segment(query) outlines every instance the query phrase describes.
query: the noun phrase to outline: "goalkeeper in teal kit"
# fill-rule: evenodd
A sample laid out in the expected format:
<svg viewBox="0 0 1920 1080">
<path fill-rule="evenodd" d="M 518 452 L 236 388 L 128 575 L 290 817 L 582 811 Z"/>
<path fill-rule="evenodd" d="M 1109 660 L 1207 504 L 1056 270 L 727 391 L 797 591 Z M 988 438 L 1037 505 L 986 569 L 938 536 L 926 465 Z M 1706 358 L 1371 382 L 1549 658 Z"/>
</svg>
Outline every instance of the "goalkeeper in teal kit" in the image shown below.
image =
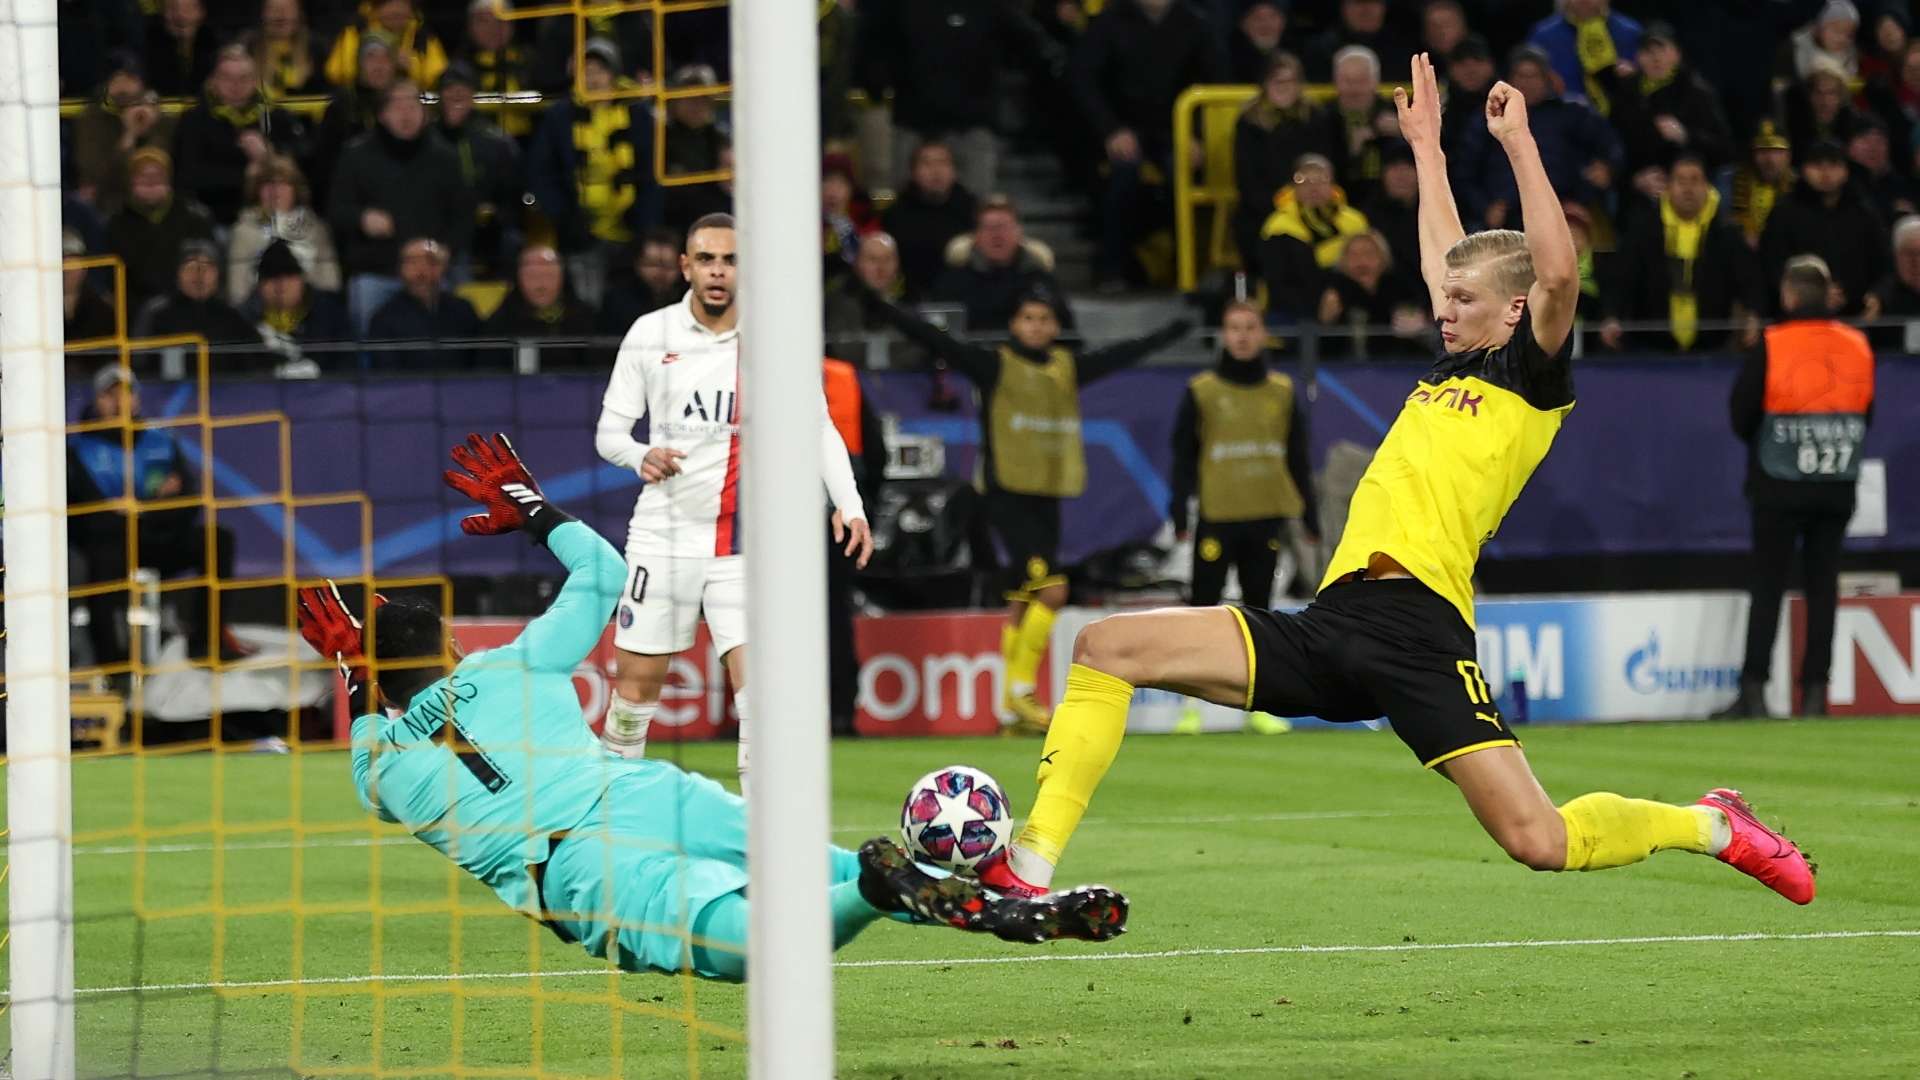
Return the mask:
<svg viewBox="0 0 1920 1080">
<path fill-rule="evenodd" d="M 570 675 L 598 642 L 626 582 L 625 560 L 598 534 L 548 502 L 504 435 L 472 436 L 456 449 L 445 481 L 487 510 L 460 523 L 470 536 L 522 531 L 561 561 L 568 577 L 552 605 L 507 646 L 464 656 L 448 635 L 441 614 L 426 604 L 377 598 L 368 635 L 331 586 L 300 591 L 301 635 L 321 654 L 338 660 L 350 694 L 363 679 L 365 644 L 381 666 L 372 694 L 379 707 L 352 724 L 352 775 L 362 803 L 383 820 L 400 824 L 495 891 L 504 903 L 626 970 L 691 971 L 723 980 L 745 978 L 748 918 L 745 803 L 713 781 L 656 759 L 623 759 L 606 754 L 582 717 Z M 890 840 L 875 838 L 856 852 L 830 847 L 830 907 L 836 948 L 883 916 L 995 934 L 1009 941 L 1106 940 L 1125 929 L 1126 900 L 1097 885 L 1028 899 L 999 896 L 969 880 L 927 871 Z"/>
</svg>

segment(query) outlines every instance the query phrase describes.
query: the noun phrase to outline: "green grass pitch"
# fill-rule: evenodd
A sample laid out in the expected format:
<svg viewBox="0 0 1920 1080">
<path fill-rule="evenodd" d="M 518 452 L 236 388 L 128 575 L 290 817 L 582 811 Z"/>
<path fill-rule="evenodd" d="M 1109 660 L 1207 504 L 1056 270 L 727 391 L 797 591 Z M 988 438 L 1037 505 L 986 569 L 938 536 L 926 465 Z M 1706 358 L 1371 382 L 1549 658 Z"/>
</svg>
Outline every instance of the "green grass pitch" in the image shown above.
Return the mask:
<svg viewBox="0 0 1920 1080">
<path fill-rule="evenodd" d="M 1534 765 L 1556 799 L 1598 789 L 1683 802 L 1720 783 L 1743 787 L 1764 817 L 1785 825 L 1822 865 L 1820 898 L 1801 910 L 1713 860 L 1676 853 L 1601 874 L 1534 874 L 1506 861 L 1444 782 L 1422 770 L 1388 734 L 1130 738 L 1062 869 L 1062 881 L 1102 880 L 1131 894 L 1133 931 L 1113 944 L 1022 948 L 942 930 L 880 923 L 837 956 L 838 1075 L 851 1078 L 1074 1077 L 1912 1077 L 1920 1072 L 1920 720 L 1548 728 L 1527 732 Z M 582 1075 L 735 1077 L 745 1074 L 742 989 L 663 976 L 609 976 L 454 873 L 433 852 L 358 812 L 341 753 L 205 756 L 80 761 L 74 770 L 80 1058 L 82 1076 Z M 1021 808 L 1031 801 L 1034 741 L 845 741 L 834 746 L 834 838 L 844 845 L 891 829 L 905 785 L 928 768 L 960 761 L 994 772 Z M 730 777 L 731 746 L 658 747 L 692 767 Z M 143 808 L 147 851 L 124 834 Z"/>
</svg>

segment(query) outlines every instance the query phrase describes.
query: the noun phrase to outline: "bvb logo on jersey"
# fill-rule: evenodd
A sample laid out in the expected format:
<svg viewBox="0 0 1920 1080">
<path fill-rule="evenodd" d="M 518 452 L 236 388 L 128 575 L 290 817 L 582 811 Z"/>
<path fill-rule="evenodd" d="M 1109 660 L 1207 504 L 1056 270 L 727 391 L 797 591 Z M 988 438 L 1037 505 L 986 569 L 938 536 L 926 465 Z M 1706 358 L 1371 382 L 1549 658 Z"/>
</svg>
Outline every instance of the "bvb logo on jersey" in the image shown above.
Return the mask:
<svg viewBox="0 0 1920 1080">
<path fill-rule="evenodd" d="M 1199 556 L 1203 561 L 1210 562 L 1219 560 L 1223 551 L 1220 541 L 1213 537 L 1206 537 L 1199 546 Z"/>
</svg>

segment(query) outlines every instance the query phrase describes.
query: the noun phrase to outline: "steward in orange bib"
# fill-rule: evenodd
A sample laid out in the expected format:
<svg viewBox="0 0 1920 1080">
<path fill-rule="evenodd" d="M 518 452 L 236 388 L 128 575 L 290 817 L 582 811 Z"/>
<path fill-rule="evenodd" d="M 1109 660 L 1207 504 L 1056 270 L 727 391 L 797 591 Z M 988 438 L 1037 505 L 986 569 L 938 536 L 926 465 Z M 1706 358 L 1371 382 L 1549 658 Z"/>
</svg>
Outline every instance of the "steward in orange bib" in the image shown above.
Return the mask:
<svg viewBox="0 0 1920 1080">
<path fill-rule="evenodd" d="M 877 508 L 887 457 L 882 425 L 863 392 L 856 366 L 846 361 L 828 357 L 823 362 L 824 389 L 829 416 L 847 448 L 857 488 L 865 505 Z M 834 735 L 854 735 L 853 720 L 856 705 L 859 669 L 855 646 L 853 621 L 854 561 L 845 553 L 843 539 L 829 536 L 827 578 L 830 681 L 830 718 Z"/>
<path fill-rule="evenodd" d="M 1837 597 L 1838 562 L 1846 525 L 1853 512 L 1862 444 L 1873 407 L 1874 358 L 1864 334 L 1827 316 L 1832 277 L 1824 260 L 1807 254 L 1788 261 L 1780 287 L 1785 320 L 1769 328 L 1735 383 L 1730 404 L 1734 431 L 1750 446 L 1746 493 L 1752 506 L 1754 566 L 1745 656 L 1738 698 L 1720 717 L 1763 716 L 1762 691 L 1768 679 L 1778 614 L 1797 540 L 1800 545 L 1807 609 L 1806 649 L 1801 666 L 1799 715 L 1824 715 Z"/>
</svg>

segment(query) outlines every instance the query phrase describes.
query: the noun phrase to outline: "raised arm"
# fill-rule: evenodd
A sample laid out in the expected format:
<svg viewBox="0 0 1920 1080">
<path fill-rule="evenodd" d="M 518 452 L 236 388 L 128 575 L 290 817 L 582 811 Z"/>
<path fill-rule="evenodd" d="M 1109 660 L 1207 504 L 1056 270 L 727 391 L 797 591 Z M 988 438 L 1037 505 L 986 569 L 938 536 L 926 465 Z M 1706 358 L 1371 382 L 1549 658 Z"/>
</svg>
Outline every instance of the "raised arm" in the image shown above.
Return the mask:
<svg viewBox="0 0 1920 1080">
<path fill-rule="evenodd" d="M 543 543 L 566 566 L 567 578 L 552 604 L 523 630 L 516 643 L 521 647 L 530 668 L 570 672 L 597 646 L 626 582 L 626 564 L 617 551 L 591 527 L 569 517 L 550 530 Z"/>
<path fill-rule="evenodd" d="M 1441 309 L 1446 252 L 1465 235 L 1448 177 L 1447 165 L 1441 142 L 1441 106 L 1436 74 L 1427 53 L 1414 55 L 1412 65 L 1413 98 L 1403 88 L 1395 88 L 1394 95 L 1401 133 L 1414 152 L 1418 186 L 1418 228 L 1422 277 L 1428 287 L 1433 311 Z"/>
<path fill-rule="evenodd" d="M 1501 81 L 1490 89 L 1486 106 L 1488 130 L 1506 151 L 1518 191 L 1527 244 L 1536 277 L 1526 299 L 1534 340 L 1548 356 L 1556 354 L 1570 335 L 1579 296 L 1579 278 L 1576 251 L 1560 200 L 1553 189 L 1527 121 L 1525 98 L 1517 89 Z"/>
<path fill-rule="evenodd" d="M 1076 365 L 1076 375 L 1080 384 L 1084 385 L 1139 362 L 1159 350 L 1171 345 L 1185 337 L 1193 328 L 1192 321 L 1183 317 L 1173 320 L 1147 335 L 1114 343 L 1082 354 Z"/>
<path fill-rule="evenodd" d="M 481 505 L 486 512 L 463 518 L 460 525 L 467 535 L 495 535 L 522 530 L 563 562 L 569 574 L 557 598 L 542 615 L 532 621 L 515 642 L 530 668 L 570 673 L 598 643 L 625 583 L 626 565 L 617 552 L 594 531 L 548 501 L 504 434 L 496 434 L 489 440 L 470 434 L 466 443 L 453 449 L 452 456 L 459 468 L 443 474 L 446 483 Z"/>
<path fill-rule="evenodd" d="M 963 342 L 887 300 L 871 290 L 862 288 L 861 300 L 877 315 L 899 331 L 911 341 L 926 349 L 938 359 L 979 385 L 988 385 L 998 378 L 999 359 L 996 351 Z"/>
</svg>

